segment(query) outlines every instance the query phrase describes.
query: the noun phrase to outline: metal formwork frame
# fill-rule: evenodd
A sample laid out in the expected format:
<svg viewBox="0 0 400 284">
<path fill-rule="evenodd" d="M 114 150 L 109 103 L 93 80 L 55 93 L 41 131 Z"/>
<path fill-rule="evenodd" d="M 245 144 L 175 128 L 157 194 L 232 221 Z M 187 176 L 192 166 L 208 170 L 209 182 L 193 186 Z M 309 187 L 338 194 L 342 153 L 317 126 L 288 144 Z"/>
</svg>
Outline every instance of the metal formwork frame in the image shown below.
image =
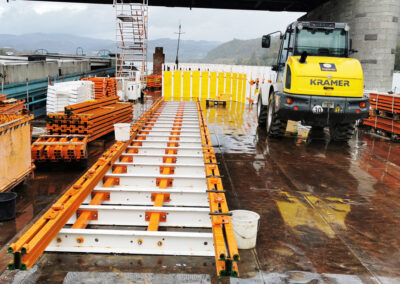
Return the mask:
<svg viewBox="0 0 400 284">
<path fill-rule="evenodd" d="M 44 250 L 62 252 L 109 253 L 208 256 L 215 256 L 218 276 L 238 276 L 237 263 L 239 256 L 234 237 L 228 208 L 215 156 L 207 127 L 198 102 L 167 102 L 157 101 L 132 128 L 130 140 L 124 143 L 118 142 L 112 146 L 94 166 L 71 188 L 17 242 L 10 245 L 9 252 L 14 254 L 14 261 L 9 264 L 9 268 L 29 269 Z"/>
</svg>

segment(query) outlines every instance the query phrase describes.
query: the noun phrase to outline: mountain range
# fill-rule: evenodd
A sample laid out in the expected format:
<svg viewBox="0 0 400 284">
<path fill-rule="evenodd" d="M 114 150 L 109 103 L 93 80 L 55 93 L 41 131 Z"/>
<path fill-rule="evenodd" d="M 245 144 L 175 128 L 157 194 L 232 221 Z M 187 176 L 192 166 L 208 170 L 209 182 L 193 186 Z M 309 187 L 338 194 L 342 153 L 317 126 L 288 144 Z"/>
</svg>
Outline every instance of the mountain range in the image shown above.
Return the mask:
<svg viewBox="0 0 400 284">
<path fill-rule="evenodd" d="M 199 40 L 180 40 L 179 61 L 184 62 L 219 63 L 230 64 L 243 64 L 260 65 L 265 63 L 264 59 L 266 51 L 261 48 L 261 39 L 244 40 L 234 39 L 228 42 L 224 42 Z M 85 55 L 96 55 L 102 50 L 115 52 L 115 44 L 113 40 L 96 39 L 92 38 L 65 34 L 55 34 L 33 33 L 20 35 L 0 34 L 0 55 L 2 48 L 9 48 L 21 53 L 31 53 L 41 49 L 46 49 L 49 53 L 72 54 L 81 54 L 82 50 Z M 152 59 L 152 55 L 156 46 L 163 46 L 167 62 L 174 62 L 176 57 L 177 39 L 162 38 L 148 41 L 148 47 L 149 52 L 148 57 L 150 62 Z"/>
</svg>

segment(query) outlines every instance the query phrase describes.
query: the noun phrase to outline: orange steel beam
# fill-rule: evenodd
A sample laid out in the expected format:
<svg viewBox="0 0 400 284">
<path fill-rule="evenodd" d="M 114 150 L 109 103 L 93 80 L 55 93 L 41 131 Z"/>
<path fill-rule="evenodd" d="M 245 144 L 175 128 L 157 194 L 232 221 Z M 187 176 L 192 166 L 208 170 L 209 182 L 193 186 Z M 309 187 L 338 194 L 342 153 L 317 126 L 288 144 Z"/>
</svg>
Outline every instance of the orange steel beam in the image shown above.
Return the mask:
<svg viewBox="0 0 400 284">
<path fill-rule="evenodd" d="M 13 261 L 8 264 L 8 269 L 20 269 L 25 270 L 30 268 L 40 256 L 48 245 L 76 211 L 93 189 L 125 151 L 134 138 L 140 131 L 143 126 L 152 115 L 156 111 L 162 100 L 160 98 L 141 117 L 131 128 L 131 138 L 125 143 L 118 141 L 108 149 L 96 163 L 71 187 L 52 205 L 50 209 L 15 242 L 8 247 L 8 253 L 13 254 Z M 97 201 L 100 197 L 95 198 Z"/>
<path fill-rule="evenodd" d="M 203 116 L 201 106 L 199 100 L 197 100 L 197 106 L 203 151 L 207 181 L 208 193 L 209 201 L 215 252 L 217 274 L 221 277 L 226 276 L 238 277 L 239 273 L 237 263 L 240 259 L 235 239 L 231 222 L 229 209 L 226 200 L 214 150 L 213 149 L 207 125 Z"/>
</svg>

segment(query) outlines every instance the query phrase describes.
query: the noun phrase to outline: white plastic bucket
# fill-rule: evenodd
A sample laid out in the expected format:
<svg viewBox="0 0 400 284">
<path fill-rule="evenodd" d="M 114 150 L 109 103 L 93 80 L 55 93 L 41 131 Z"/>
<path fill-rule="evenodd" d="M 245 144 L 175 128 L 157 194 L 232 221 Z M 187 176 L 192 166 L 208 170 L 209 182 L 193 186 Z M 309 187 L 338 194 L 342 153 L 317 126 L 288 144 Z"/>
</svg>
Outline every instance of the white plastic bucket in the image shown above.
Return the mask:
<svg viewBox="0 0 400 284">
<path fill-rule="evenodd" d="M 116 123 L 118 124 L 114 124 L 115 140 L 124 142 L 130 139 L 130 124 L 128 123 Z"/>
<path fill-rule="evenodd" d="M 253 249 L 256 245 L 257 234 L 258 230 L 258 226 L 260 215 L 254 212 L 246 210 L 234 210 L 230 212 L 232 213 L 231 219 L 235 237 L 237 244 L 238 249 Z"/>
</svg>

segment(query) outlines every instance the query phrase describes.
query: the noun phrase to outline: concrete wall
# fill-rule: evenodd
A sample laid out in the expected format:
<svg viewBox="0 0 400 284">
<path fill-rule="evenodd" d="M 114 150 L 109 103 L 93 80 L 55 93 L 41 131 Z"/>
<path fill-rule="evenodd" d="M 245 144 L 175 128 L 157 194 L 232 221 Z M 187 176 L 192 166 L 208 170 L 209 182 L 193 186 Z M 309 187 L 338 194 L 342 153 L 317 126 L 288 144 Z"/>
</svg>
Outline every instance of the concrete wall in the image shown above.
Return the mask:
<svg viewBox="0 0 400 284">
<path fill-rule="evenodd" d="M 33 80 L 45 78 L 49 76 L 58 76 L 59 72 L 58 63 L 54 62 L 36 61 L 38 62 L 21 63 L 16 64 L 16 63 L 0 66 L 1 73 L 5 76 L 4 80 L 4 84 L 10 84 L 20 82 L 24 82 L 27 80 Z"/>
<path fill-rule="evenodd" d="M 301 18 L 301 20 L 315 20 L 339 22 L 348 22 L 351 28 L 350 33 L 353 43 L 353 48 L 359 51 L 352 56 L 360 60 L 364 70 L 365 88 L 382 91 L 386 91 L 391 90 L 395 56 L 395 51 L 400 30 L 400 0 L 331 0 L 310 12 Z"/>
<path fill-rule="evenodd" d="M 88 60 L 61 60 L 57 62 L 60 70 L 60 75 L 67 75 L 79 73 L 89 72 L 91 68 L 90 65 L 90 61 Z"/>
<path fill-rule="evenodd" d="M 29 82 L 31 80 L 41 79 L 49 77 L 53 77 L 61 75 L 77 74 L 91 71 L 90 60 L 60 60 L 58 61 L 37 61 L 23 62 L 19 63 L 17 62 L 0 65 L 0 74 L 4 74 L 5 76 L 4 84 L 9 84 L 21 82 L 25 82 L 28 78 Z"/>
</svg>

